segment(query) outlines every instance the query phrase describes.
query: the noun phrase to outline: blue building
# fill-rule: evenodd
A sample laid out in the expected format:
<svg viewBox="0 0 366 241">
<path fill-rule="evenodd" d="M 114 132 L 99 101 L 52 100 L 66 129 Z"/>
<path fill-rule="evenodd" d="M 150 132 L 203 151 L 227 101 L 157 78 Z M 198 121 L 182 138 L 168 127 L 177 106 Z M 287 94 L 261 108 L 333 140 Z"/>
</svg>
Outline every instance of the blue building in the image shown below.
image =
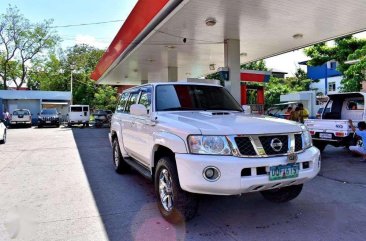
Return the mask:
<svg viewBox="0 0 366 241">
<path fill-rule="evenodd" d="M 316 66 L 311 66 L 307 65 L 308 61 L 299 62 L 300 65 L 306 65 L 307 67 L 307 75 L 309 79 L 315 80 L 319 80 L 319 82 L 315 82 L 310 85 L 310 88 L 315 90 L 319 93 L 320 92 L 325 95 L 329 94 L 338 93 L 342 87 L 341 82 L 343 78 L 342 74 L 336 69 L 338 65 L 337 61 L 332 60 L 327 62 L 322 65 Z"/>
<path fill-rule="evenodd" d="M 29 109 L 32 115 L 33 123 L 36 123 L 38 115 L 41 109 L 48 108 L 54 108 L 58 110 L 61 114 L 63 119 L 65 119 L 68 112 L 68 108 L 70 104 L 71 100 L 71 92 L 65 91 L 44 91 L 22 90 L 0 90 L 0 118 L 4 110 L 9 111 L 10 115 L 16 109 Z"/>
</svg>

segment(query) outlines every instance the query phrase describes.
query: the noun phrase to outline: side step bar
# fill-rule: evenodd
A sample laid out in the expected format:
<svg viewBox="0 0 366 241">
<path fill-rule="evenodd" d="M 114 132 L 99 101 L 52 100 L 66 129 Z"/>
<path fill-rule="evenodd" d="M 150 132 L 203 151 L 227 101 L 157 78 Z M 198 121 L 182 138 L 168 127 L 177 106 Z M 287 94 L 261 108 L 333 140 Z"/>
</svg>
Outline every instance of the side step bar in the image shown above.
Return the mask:
<svg viewBox="0 0 366 241">
<path fill-rule="evenodd" d="M 149 169 L 141 164 L 136 160 L 130 157 L 128 158 L 124 158 L 125 162 L 129 165 L 134 169 L 144 176 L 146 178 L 152 181 L 152 175 Z"/>
</svg>

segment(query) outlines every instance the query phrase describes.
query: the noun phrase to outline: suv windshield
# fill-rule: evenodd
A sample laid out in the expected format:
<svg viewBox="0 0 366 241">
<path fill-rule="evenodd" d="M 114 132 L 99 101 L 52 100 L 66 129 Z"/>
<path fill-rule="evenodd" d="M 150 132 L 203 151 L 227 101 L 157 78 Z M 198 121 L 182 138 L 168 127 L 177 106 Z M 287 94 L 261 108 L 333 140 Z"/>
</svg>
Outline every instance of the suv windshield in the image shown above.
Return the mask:
<svg viewBox="0 0 366 241">
<path fill-rule="evenodd" d="M 41 111 L 41 115 L 56 115 L 57 114 L 57 110 L 55 109 L 44 109 Z"/>
<path fill-rule="evenodd" d="M 228 92 L 225 88 L 216 86 L 194 85 L 159 85 L 156 89 L 156 107 L 157 111 L 191 110 L 229 110 L 243 112 L 241 107 Z"/>
</svg>

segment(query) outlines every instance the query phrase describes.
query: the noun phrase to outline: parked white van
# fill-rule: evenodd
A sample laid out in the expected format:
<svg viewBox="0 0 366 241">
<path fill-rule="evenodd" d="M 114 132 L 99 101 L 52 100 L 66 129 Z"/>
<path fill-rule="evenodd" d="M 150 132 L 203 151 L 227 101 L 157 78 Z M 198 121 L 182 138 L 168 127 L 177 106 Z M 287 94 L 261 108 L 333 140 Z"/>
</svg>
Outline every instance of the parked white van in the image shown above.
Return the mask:
<svg viewBox="0 0 366 241">
<path fill-rule="evenodd" d="M 70 127 L 75 124 L 83 124 L 83 126 L 89 126 L 90 110 L 89 105 L 70 105 L 68 115 L 67 113 L 67 118 L 68 126 Z"/>
</svg>

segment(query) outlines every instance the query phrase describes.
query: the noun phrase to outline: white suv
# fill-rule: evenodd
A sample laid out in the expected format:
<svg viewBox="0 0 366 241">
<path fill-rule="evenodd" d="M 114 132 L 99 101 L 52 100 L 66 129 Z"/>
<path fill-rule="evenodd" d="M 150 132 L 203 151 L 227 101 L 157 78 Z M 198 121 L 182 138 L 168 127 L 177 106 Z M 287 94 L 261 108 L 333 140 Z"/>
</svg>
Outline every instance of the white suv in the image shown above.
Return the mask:
<svg viewBox="0 0 366 241">
<path fill-rule="evenodd" d="M 198 199 L 196 194 L 233 195 L 251 192 L 260 192 L 266 199 L 276 202 L 285 202 L 296 198 L 301 192 L 303 183 L 315 177 L 320 169 L 320 151 L 312 145 L 311 136 L 304 125 L 284 120 L 263 116 L 251 116 L 244 113 L 242 108 L 224 88 L 216 85 L 184 83 L 177 83 L 155 83 L 132 88 L 122 93 L 115 113 L 112 118 L 110 138 L 113 148 L 113 156 L 115 168 L 118 173 L 125 173 L 131 166 L 145 176 L 153 180 L 156 194 L 159 200 L 158 205 L 162 215 L 169 221 L 176 222 L 193 218 L 197 210 Z"/>
</svg>

